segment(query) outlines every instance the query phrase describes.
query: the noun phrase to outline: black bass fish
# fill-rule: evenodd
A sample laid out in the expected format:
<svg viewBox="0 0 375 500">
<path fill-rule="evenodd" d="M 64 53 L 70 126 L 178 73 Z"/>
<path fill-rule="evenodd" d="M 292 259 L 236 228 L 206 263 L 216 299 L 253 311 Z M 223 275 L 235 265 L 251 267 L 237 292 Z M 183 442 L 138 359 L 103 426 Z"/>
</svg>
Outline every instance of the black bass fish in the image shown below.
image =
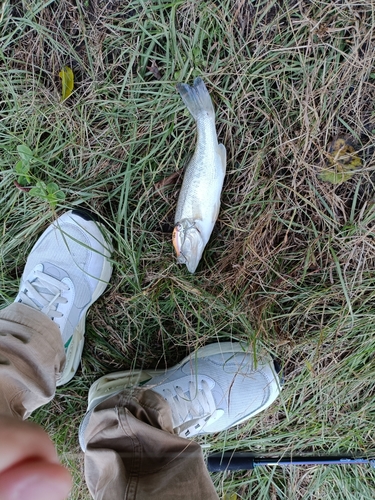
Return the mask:
<svg viewBox="0 0 375 500">
<path fill-rule="evenodd" d="M 182 83 L 177 85 L 177 89 L 189 111 L 196 121 L 198 138 L 194 154 L 186 169 L 175 215 L 175 227 L 173 233 L 173 243 L 177 256 L 177 263 L 186 264 L 189 272 L 194 273 L 198 265 L 206 245 L 210 237 L 220 209 L 220 198 L 226 170 L 226 150 L 223 144 L 218 143 L 215 125 L 215 112 L 210 96 L 202 79 L 196 78 L 192 87 Z"/>
</svg>

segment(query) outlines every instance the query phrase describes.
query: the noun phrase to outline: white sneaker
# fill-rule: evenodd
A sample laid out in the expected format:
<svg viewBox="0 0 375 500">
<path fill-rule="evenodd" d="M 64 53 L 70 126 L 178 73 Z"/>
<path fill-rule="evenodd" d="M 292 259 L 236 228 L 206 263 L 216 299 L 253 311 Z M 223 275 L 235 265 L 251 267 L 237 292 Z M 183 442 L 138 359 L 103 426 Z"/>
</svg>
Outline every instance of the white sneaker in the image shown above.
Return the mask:
<svg viewBox="0 0 375 500">
<path fill-rule="evenodd" d="M 66 363 L 61 377 L 56 385 L 63 385 L 72 379 L 80 362 L 84 341 L 85 319 L 88 308 L 96 301 L 106 288 L 112 273 L 112 266 L 109 260 L 111 253 L 111 245 L 101 227 L 85 212 L 74 210 L 64 214 L 48 227 L 38 240 L 29 254 L 21 280 L 20 289 L 14 302 L 19 302 L 38 310 L 45 314 L 59 326 L 66 352 Z"/>
<path fill-rule="evenodd" d="M 92 385 L 89 392 L 87 418 L 98 404 L 129 387 L 140 386 L 151 389 L 164 397 L 171 407 L 174 430 L 180 437 L 190 438 L 196 435 L 219 432 L 246 421 L 271 405 L 280 394 L 281 386 L 273 361 L 268 354 L 257 355 L 256 363 L 253 352 L 247 350 L 238 343 L 225 342 L 208 345 L 195 351 L 174 367 L 165 371 L 132 371 L 113 373 L 100 378 Z M 84 450 L 83 433 L 88 421 L 86 416 L 80 429 L 80 441 Z"/>
</svg>

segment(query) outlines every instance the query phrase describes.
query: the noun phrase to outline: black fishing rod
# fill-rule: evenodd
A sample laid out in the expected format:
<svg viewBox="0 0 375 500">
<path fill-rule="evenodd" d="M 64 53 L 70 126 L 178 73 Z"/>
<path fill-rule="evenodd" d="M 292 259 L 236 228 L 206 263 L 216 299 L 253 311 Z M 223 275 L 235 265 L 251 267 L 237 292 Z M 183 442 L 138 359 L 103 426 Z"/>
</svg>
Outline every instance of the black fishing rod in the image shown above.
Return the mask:
<svg viewBox="0 0 375 500">
<path fill-rule="evenodd" d="M 312 465 L 334 465 L 370 464 L 375 469 L 375 456 L 371 458 L 347 456 L 343 455 L 327 456 L 288 456 L 284 455 L 281 457 L 263 457 L 247 452 L 219 452 L 208 455 L 207 465 L 209 472 L 226 471 L 250 470 L 257 467 L 272 466 L 274 465 L 279 466 Z"/>
</svg>

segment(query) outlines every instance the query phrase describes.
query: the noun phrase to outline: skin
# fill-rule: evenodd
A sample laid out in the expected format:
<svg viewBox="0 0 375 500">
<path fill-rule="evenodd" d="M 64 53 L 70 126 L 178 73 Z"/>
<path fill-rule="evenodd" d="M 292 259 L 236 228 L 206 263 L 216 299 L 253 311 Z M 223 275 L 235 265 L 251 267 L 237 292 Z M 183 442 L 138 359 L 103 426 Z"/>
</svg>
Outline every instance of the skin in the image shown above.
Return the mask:
<svg viewBox="0 0 375 500">
<path fill-rule="evenodd" d="M 0 416 L 0 500 L 64 500 L 68 497 L 72 483 L 70 474 L 59 462 L 54 446 L 46 432 L 33 423 L 6 416 Z"/>
</svg>

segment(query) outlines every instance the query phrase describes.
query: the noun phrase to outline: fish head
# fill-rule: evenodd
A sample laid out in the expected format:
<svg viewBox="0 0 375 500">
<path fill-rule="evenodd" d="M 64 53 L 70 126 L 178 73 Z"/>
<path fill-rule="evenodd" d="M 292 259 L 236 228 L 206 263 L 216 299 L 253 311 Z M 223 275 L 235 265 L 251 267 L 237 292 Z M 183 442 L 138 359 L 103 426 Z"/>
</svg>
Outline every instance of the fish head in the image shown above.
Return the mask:
<svg viewBox="0 0 375 500">
<path fill-rule="evenodd" d="M 194 273 L 202 256 L 205 245 L 201 234 L 194 220 L 190 219 L 185 219 L 175 225 L 172 238 L 177 257 L 177 262 L 181 264 L 186 264 L 187 267 L 190 273 Z"/>
</svg>

